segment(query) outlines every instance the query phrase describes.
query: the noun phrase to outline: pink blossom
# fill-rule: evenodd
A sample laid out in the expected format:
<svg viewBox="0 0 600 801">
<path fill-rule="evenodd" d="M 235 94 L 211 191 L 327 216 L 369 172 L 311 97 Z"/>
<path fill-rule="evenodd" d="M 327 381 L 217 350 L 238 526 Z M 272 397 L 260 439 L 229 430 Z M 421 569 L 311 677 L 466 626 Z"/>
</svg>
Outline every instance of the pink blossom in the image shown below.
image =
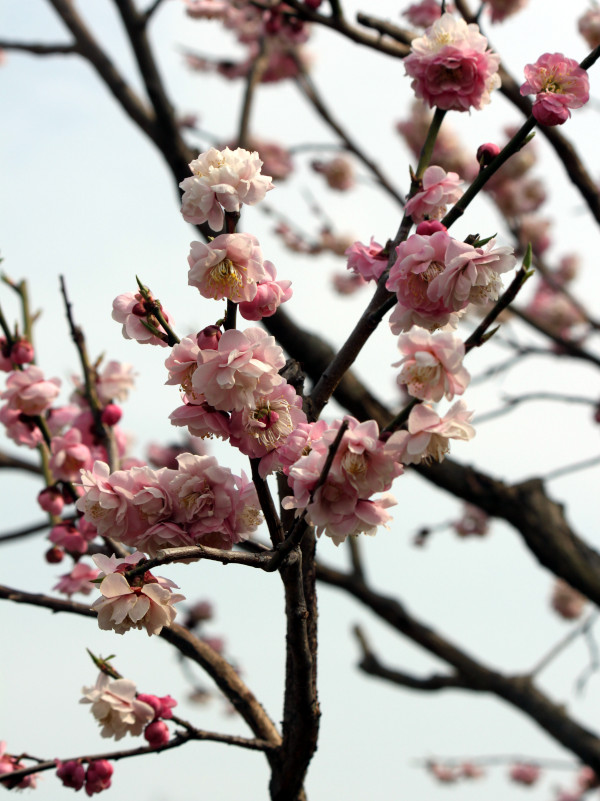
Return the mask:
<svg viewBox="0 0 600 801">
<path fill-rule="evenodd" d="M 407 385 L 407 390 L 412 397 L 438 402 L 445 396 L 447 400 L 452 400 L 454 396 L 463 394 L 470 380 L 469 374 L 462 364 L 465 353 L 464 343 L 449 332 L 440 333 L 433 335 L 425 329 L 414 327 L 407 333 L 401 334 L 398 341 L 398 346 L 404 357 L 401 361 L 394 363 L 394 367 L 403 366 L 397 378 L 398 385 Z"/>
<path fill-rule="evenodd" d="M 0 421 L 5 427 L 5 435 L 19 445 L 31 448 L 36 448 L 43 440 L 43 436 L 39 428 L 33 419 L 24 414 L 17 409 L 10 408 L 8 403 L 0 408 Z"/>
<path fill-rule="evenodd" d="M 522 95 L 535 94 L 536 96 L 533 106 L 533 115 L 538 122 L 544 125 L 555 125 L 564 123 L 571 115 L 570 109 L 581 108 L 589 99 L 589 79 L 585 70 L 581 69 L 575 60 L 567 58 L 561 53 L 545 53 L 535 63 L 526 65 L 524 71 L 526 79 L 520 90 Z"/>
<path fill-rule="evenodd" d="M 489 517 L 482 509 L 468 503 L 464 505 L 463 516 L 452 525 L 459 537 L 484 536 L 489 532 Z"/>
<path fill-rule="evenodd" d="M 96 387 L 99 399 L 102 404 L 107 404 L 114 401 L 123 401 L 127 399 L 129 392 L 134 387 L 134 370 L 133 365 L 116 361 L 109 361 L 102 369 L 98 371 Z"/>
<path fill-rule="evenodd" d="M 518 12 L 527 5 L 527 0 L 484 0 L 487 4 L 490 10 L 491 16 L 491 20 L 493 23 L 502 21 L 507 17 Z"/>
<path fill-rule="evenodd" d="M 95 601 L 91 609 L 98 612 L 98 627 L 103 630 L 113 630 L 120 635 L 133 628 L 145 628 L 149 636 L 153 634 L 159 634 L 164 626 L 170 626 L 177 615 L 173 605 L 186 598 L 182 595 L 173 593 L 170 587 L 177 587 L 170 580 L 158 579 L 148 572 L 133 579 L 131 585 L 121 572 L 108 572 L 99 587 L 102 597 Z M 106 573 L 108 562 L 107 558 L 97 554 L 93 558 L 97 566 Z M 123 560 L 118 560 L 121 566 L 130 564 L 131 556 Z M 142 554 L 137 553 L 138 559 L 143 558 Z"/>
<path fill-rule="evenodd" d="M 427 28 L 440 18 L 441 14 L 441 5 L 439 0 L 420 0 L 420 2 L 416 2 L 412 4 L 401 14 L 407 18 L 410 25 L 417 27 Z M 446 7 L 449 12 L 454 10 L 452 4 L 448 3 Z"/>
<path fill-rule="evenodd" d="M 422 98 L 429 106 L 447 110 L 467 111 L 471 108 L 480 109 L 490 101 L 490 92 L 501 85 L 498 74 L 499 56 L 489 52 L 487 39 L 480 33 L 477 24 L 467 24 L 464 20 L 455 18 L 446 12 L 428 28 L 424 35 L 411 41 L 411 54 L 405 59 L 406 73 L 413 78 L 412 87 L 418 97 Z"/>
<path fill-rule="evenodd" d="M 524 250 L 529 243 L 533 246 L 532 247 L 534 254 L 541 255 L 549 248 L 552 242 L 549 232 L 552 227 L 552 221 L 532 215 L 525 215 L 519 220 L 518 231 L 519 241 Z"/>
<path fill-rule="evenodd" d="M 229 427 L 231 444 L 240 449 L 242 453 L 255 458 L 264 456 L 270 451 L 279 447 L 293 430 L 301 424 L 307 422 L 306 416 L 302 410 L 302 399 L 288 383 L 282 383 L 274 388 L 268 395 L 257 396 L 253 405 L 232 413 Z"/>
<path fill-rule="evenodd" d="M 77 790 L 81 790 L 85 782 L 86 769 L 79 760 L 70 760 L 64 763 L 56 759 L 57 771 L 57 776 L 62 782 L 64 786 Z"/>
<path fill-rule="evenodd" d="M 346 191 L 352 188 L 355 184 L 354 171 L 352 165 L 349 160 L 343 157 L 338 157 L 326 162 L 316 161 L 312 163 L 312 168 L 318 173 L 323 174 L 330 188 L 341 191 Z"/>
<path fill-rule="evenodd" d="M 250 301 L 240 303 L 238 307 L 241 315 L 245 320 L 257 321 L 263 318 L 272 316 L 277 310 L 281 303 L 288 301 L 292 297 L 291 280 L 276 281 L 276 267 L 270 262 L 266 260 L 263 264 L 265 275 L 264 279 L 259 283 L 255 297 Z"/>
<path fill-rule="evenodd" d="M 494 200 L 502 214 L 507 217 L 516 217 L 536 211 L 546 200 L 546 191 L 544 183 L 537 178 L 521 177 L 516 179 L 504 178 L 499 184 L 489 188 Z"/>
<path fill-rule="evenodd" d="M 6 741 L 0 741 L 0 776 L 12 773 L 19 770 L 25 769 L 28 766 L 19 761 L 18 758 L 10 754 L 6 753 Z M 7 782 L 2 783 L 7 789 L 11 789 L 15 787 L 18 789 L 35 788 L 40 774 L 30 774 L 22 778 L 11 783 Z"/>
<path fill-rule="evenodd" d="M 291 466 L 303 455 L 308 455 L 312 446 L 312 442 L 320 439 L 329 427 L 324 420 L 320 420 L 315 423 L 301 423 L 292 431 L 281 445 L 262 458 L 259 467 L 261 478 L 276 470 L 281 470 L 287 475 Z"/>
<path fill-rule="evenodd" d="M 447 784 L 456 782 L 460 777 L 460 773 L 458 769 L 453 767 L 432 762 L 427 765 L 428 769 L 438 782 Z"/>
<path fill-rule="evenodd" d="M 286 179 L 293 170 L 293 164 L 292 157 L 289 151 L 278 143 L 251 138 L 250 145 L 254 151 L 258 152 L 260 158 L 263 162 L 262 168 L 266 174 L 270 175 L 274 181 L 281 181 Z"/>
<path fill-rule="evenodd" d="M 86 773 L 85 790 L 88 796 L 98 793 L 111 787 L 111 777 L 113 773 L 113 768 L 108 760 L 103 759 L 91 761 L 88 765 Z"/>
<path fill-rule="evenodd" d="M 583 765 L 580 770 L 577 779 L 577 783 L 583 792 L 585 791 L 596 788 L 600 785 L 600 781 L 597 775 L 591 767 Z"/>
<path fill-rule="evenodd" d="M 457 240 L 452 240 L 446 252 L 446 269 L 432 279 L 428 292 L 428 297 L 455 311 L 463 310 L 468 304 L 485 305 L 490 301 L 497 301 L 502 285 L 500 274 L 511 270 L 516 264 L 513 248 L 509 246 L 495 248 L 495 239 L 491 239 L 486 245 L 477 248 Z"/>
<path fill-rule="evenodd" d="M 581 34 L 590 48 L 593 49 L 600 45 L 600 8 L 590 8 L 578 19 L 578 29 Z"/>
<path fill-rule="evenodd" d="M 405 213 L 411 216 L 414 222 L 419 223 L 426 218 L 441 219 L 447 211 L 447 205 L 454 203 L 462 196 L 463 192 L 459 187 L 462 181 L 459 175 L 453 171 L 448 173 L 439 166 L 430 166 L 425 170 L 422 180 L 422 189 L 406 202 Z"/>
<path fill-rule="evenodd" d="M 262 162 L 257 153 L 238 148 L 233 151 L 226 147 L 222 152 L 212 148 L 191 162 L 189 166 L 193 175 L 180 183 L 180 187 L 184 190 L 182 201 L 182 215 L 187 222 L 198 224 L 207 222 L 213 231 L 220 231 L 223 225 L 223 210 L 230 212 L 239 212 L 241 204 L 253 205 L 263 200 L 266 192 L 273 188 L 271 177 L 261 173 Z"/>
<path fill-rule="evenodd" d="M 554 610 L 561 617 L 566 620 L 575 620 L 581 617 L 585 609 L 587 601 L 584 596 L 561 579 L 557 579 L 554 585 L 551 600 L 551 605 Z"/>
<path fill-rule="evenodd" d="M 90 594 L 95 586 L 92 581 L 98 577 L 100 571 L 87 565 L 82 562 L 78 562 L 70 572 L 62 575 L 59 582 L 52 588 L 56 591 L 68 595 L 69 597 L 75 593 L 80 592 L 86 595 Z"/>
<path fill-rule="evenodd" d="M 536 783 L 540 776 L 541 772 L 538 766 L 533 764 L 517 763 L 511 767 L 509 774 L 511 780 L 516 783 L 524 784 L 530 786 Z"/>
<path fill-rule="evenodd" d="M 122 334 L 125 339 L 133 339 L 143 344 L 166 346 L 166 333 L 157 319 L 152 313 L 151 302 L 145 301 L 140 293 L 124 293 L 113 299 L 113 307 L 112 318 L 122 325 Z M 171 327 L 174 323 L 172 318 L 165 309 L 161 309 L 162 315 Z M 156 335 L 144 325 L 143 320 L 157 329 L 160 335 Z"/>
<path fill-rule="evenodd" d="M 188 16 L 199 19 L 203 18 L 208 19 L 225 19 L 231 7 L 229 0 L 184 0 L 186 7 L 186 12 Z"/>
<path fill-rule="evenodd" d="M 195 339 L 188 336 L 180 340 L 180 342 L 173 346 L 169 355 L 165 361 L 165 365 L 169 374 L 168 380 L 164 383 L 168 385 L 180 385 L 189 400 L 196 400 L 196 395 L 192 387 L 192 378 L 197 366 L 197 360 L 200 349 Z"/>
<path fill-rule="evenodd" d="M 198 355 L 198 366 L 192 378 L 192 384 L 195 391 L 204 393 L 206 400 L 213 408 L 224 411 L 241 410 L 253 404 L 255 395 L 269 394 L 272 389 L 284 380 L 277 373 L 285 364 L 283 352 L 274 339 L 258 328 L 249 328 L 244 331 L 236 330 L 227 330 L 221 337 L 216 350 L 201 350 Z"/>
<path fill-rule="evenodd" d="M 51 448 L 50 469 L 56 479 L 73 482 L 79 480 L 81 469 L 90 469 L 92 465 L 92 460 L 90 449 L 82 443 L 81 431 L 76 428 L 72 428 L 63 436 L 52 437 Z"/>
<path fill-rule="evenodd" d="M 12 372 L 7 378 L 5 391 L 0 395 L 1 399 L 8 401 L 8 407 L 30 416 L 40 415 L 51 406 L 53 401 L 59 393 L 60 380 L 56 378 L 46 380 L 42 371 L 39 367 L 33 365 L 22 370 Z"/>
<path fill-rule="evenodd" d="M 166 724 L 160 720 L 155 720 L 147 726 L 144 732 L 144 737 L 152 748 L 158 748 L 166 744 L 170 740 L 169 730 Z"/>
<path fill-rule="evenodd" d="M 14 340 L 9 354 L 10 360 L 14 365 L 23 365 L 32 362 L 35 357 L 33 346 L 25 337 L 19 337 Z"/>
<path fill-rule="evenodd" d="M 355 242 L 346 250 L 344 255 L 348 256 L 347 268 L 363 278 L 366 281 L 372 280 L 377 281 L 380 277 L 387 267 L 388 257 L 384 252 L 382 246 L 371 237 L 369 245 L 365 245 L 360 241 Z"/>
<path fill-rule="evenodd" d="M 537 322 L 553 333 L 566 339 L 576 339 L 574 328 L 585 323 L 585 317 L 581 310 L 574 305 L 571 300 L 562 293 L 543 283 L 537 289 L 526 310 Z"/>
<path fill-rule="evenodd" d="M 464 400 L 459 400 L 452 406 L 445 417 L 441 418 L 431 406 L 423 403 L 416 406 L 410 413 L 408 420 L 408 431 L 396 431 L 388 441 L 388 445 L 401 449 L 399 460 L 405 465 L 433 459 L 441 462 L 450 449 L 449 439 L 469 440 L 474 437 L 475 431 L 469 422 L 473 416 L 473 412 L 468 412 Z"/>
<path fill-rule="evenodd" d="M 344 296 L 353 294 L 357 291 L 367 286 L 367 282 L 357 273 L 335 273 L 331 278 L 333 289 L 340 295 Z"/>
<path fill-rule="evenodd" d="M 65 502 L 61 492 L 57 487 L 51 486 L 52 487 L 47 487 L 38 494 L 37 499 L 38 503 L 42 509 L 50 514 L 57 516 L 61 514 L 65 504 Z"/>
<path fill-rule="evenodd" d="M 229 439 L 229 415 L 225 412 L 217 410 L 205 403 L 187 403 L 174 410 L 169 416 L 172 425 L 179 427 L 186 427 L 192 436 L 204 438 L 211 438 L 216 437 L 225 440 Z"/>
<path fill-rule="evenodd" d="M 95 461 L 92 470 L 82 470 L 81 477 L 84 494 L 76 503 L 76 508 L 84 514 L 84 519 L 95 526 L 101 536 L 110 536 L 119 539 L 127 532 L 132 530 L 136 525 L 140 531 L 142 527 L 137 511 L 132 502 L 135 489 L 135 480 L 128 471 L 117 471 L 111 474 L 107 463 L 100 461 Z"/>
<path fill-rule="evenodd" d="M 86 553 L 88 549 L 88 544 L 86 539 L 83 535 L 72 523 L 66 522 L 61 522 L 53 527 L 48 538 L 50 542 L 63 548 L 71 554 L 76 555 L 80 555 Z"/>
<path fill-rule="evenodd" d="M 91 704 L 92 713 L 102 728 L 101 737 L 114 737 L 117 741 L 128 733 L 134 736 L 140 736 L 146 724 L 154 719 L 154 711 L 152 707 L 136 698 L 136 687 L 133 681 L 123 678 L 112 680 L 104 673 L 100 672 L 94 687 L 82 687 L 83 698 L 79 702 L 83 704 Z"/>
<path fill-rule="evenodd" d="M 262 255 L 257 238 L 250 234 L 235 233 L 221 235 L 206 244 L 201 242 L 192 242 L 188 263 L 190 268 L 188 274 L 188 284 L 197 288 L 202 296 L 216 300 L 227 299 L 236 302 L 253 300 L 257 290 L 257 284 L 266 277 Z"/>
</svg>

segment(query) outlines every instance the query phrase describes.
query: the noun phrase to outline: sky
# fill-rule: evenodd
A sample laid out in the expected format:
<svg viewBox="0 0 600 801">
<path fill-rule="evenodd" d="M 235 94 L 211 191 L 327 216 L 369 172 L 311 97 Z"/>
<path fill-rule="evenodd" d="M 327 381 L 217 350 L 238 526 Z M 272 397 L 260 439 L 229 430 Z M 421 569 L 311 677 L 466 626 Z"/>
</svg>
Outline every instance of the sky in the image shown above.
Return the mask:
<svg viewBox="0 0 600 801">
<path fill-rule="evenodd" d="M 35 329 L 39 362 L 48 375 L 61 377 L 66 400 L 76 361 L 58 291 L 58 275 L 64 274 L 77 319 L 84 327 L 90 352 L 136 365 L 136 391 L 124 406 L 123 425 L 131 436 L 131 453 L 143 457 L 148 442 L 176 439 L 166 417 L 179 404 L 176 389 L 164 386 L 163 351 L 124 340 L 110 313 L 114 296 L 134 289 L 136 273 L 156 293 L 184 335 L 214 321 L 221 311 L 186 285 L 187 256 L 194 233 L 180 216 L 172 179 L 160 156 L 124 116 L 88 65 L 73 56 L 44 58 L 11 52 L 0 71 L 4 123 L 0 128 L 0 249 L 6 274 L 29 279 L 33 306 L 43 310 Z M 359 674 L 353 624 L 361 623 L 384 662 L 423 676 L 442 666 L 386 627 L 355 602 L 324 586 L 319 601 L 321 740 L 306 782 L 310 801 L 398 797 L 499 801 L 526 791 L 508 785 L 503 767 L 491 769 L 485 779 L 449 787 L 435 784 L 419 765 L 425 758 L 514 754 L 565 759 L 569 756 L 524 716 L 493 699 L 456 692 L 429 696 L 398 689 Z M 537 565 L 514 531 L 498 520 L 485 541 L 462 541 L 447 531 L 434 535 L 424 550 L 412 545 L 417 529 L 460 517 L 461 504 L 407 471 L 392 489 L 397 498 L 392 527 L 361 543 L 372 585 L 397 598 L 486 664 L 511 673 L 526 672 L 571 629 L 548 610 L 553 577 Z M 78 705 L 81 687 L 94 684 L 95 670 L 84 650 L 116 655 L 116 666 L 144 692 L 174 695 L 180 702 L 180 714 L 202 728 L 248 734 L 219 699 L 200 707 L 187 699 L 190 690 L 176 658 L 164 644 L 136 631 L 122 637 L 97 630 L 90 622 L 6 603 L 0 606 L 4 646 L 0 669 L 0 735 L 12 753 L 28 752 L 45 759 L 97 752 L 115 744 L 101 739 L 87 707 Z M 284 623 L 278 577 L 239 567 L 205 563 L 164 569 L 190 601 L 210 598 L 217 612 L 209 633 L 226 637 L 227 651 L 276 722 L 281 716 Z M 404 193 L 408 186 L 409 155 L 393 128 L 406 113 L 412 93 L 402 65 L 317 29 L 309 42 L 313 80 L 343 122 Z M 482 424 L 473 442 L 452 444 L 452 456 L 513 483 L 598 454 L 597 434 L 588 409 L 549 403 L 523 406 L 493 423 Z M 218 801 L 266 799 L 267 767 L 259 755 L 204 743 L 116 765 L 113 787 L 120 797 L 143 789 L 144 801 L 203 798 Z M 198 115 L 202 129 L 227 142 L 236 130 L 242 86 L 187 71 L 181 54 L 185 47 L 220 55 L 236 52 L 232 38 L 213 23 L 197 23 L 185 17 L 181 0 L 166 0 L 150 29 L 162 73 L 179 113 Z M 243 229 L 255 233 L 280 276 L 294 281 L 289 314 L 339 346 L 367 301 L 365 293 L 342 299 L 331 289 L 331 275 L 345 266 L 336 256 L 304 257 L 289 253 L 272 234 L 273 220 L 256 207 L 244 211 Z M 362 241 L 384 241 L 397 230 L 399 210 L 374 185 L 360 164 L 358 189 L 345 195 L 328 190 L 309 167 L 318 150 L 298 153 L 294 181 L 278 185 L 268 203 L 308 230 L 318 230 L 306 196 L 316 197 L 337 230 Z M 546 143 L 539 136 L 537 174 L 548 188 L 547 214 L 556 222 L 552 259 L 576 249 L 583 259 L 575 294 L 590 303 L 598 296 L 598 229 Z M 588 52 L 575 27 L 588 2 L 573 0 L 559 17 L 548 13 L 546 0 L 530 0 L 522 14 L 490 29 L 490 39 L 515 77 L 543 52 L 562 52 L 579 60 Z M 527 361 L 484 387 L 471 387 L 465 399 L 480 414 L 498 407 L 500 395 L 539 390 L 598 396 L 597 377 L 589 365 L 563 365 L 549 357 Z M 261 87 L 251 120 L 256 135 L 293 145 L 332 144 L 334 138 L 291 84 Z M 541 687 L 593 728 L 600 690 L 597 673 L 578 696 L 573 686 L 590 659 L 585 643 L 579 639 L 540 676 Z M 29 591 L 49 591 L 62 569 L 41 560 L 45 547 L 39 536 L 1 547 L 0 582 Z M 46 0 L 2 0 L 0 16 L 3 38 L 39 42 L 68 40 Z M 597 543 L 597 468 L 547 482 L 551 496 L 567 504 L 568 521 L 592 544 Z M 357 370 L 391 406 L 400 404 L 391 363 L 398 359 L 394 338 L 383 325 L 357 361 Z M 518 112 L 499 94 L 483 112 L 447 115 L 467 146 L 500 139 L 503 128 L 521 121 Z M 89 0 L 79 4 L 90 26 L 137 90 L 141 85 L 111 2 Z M 34 501 L 40 486 L 31 477 L 1 474 L 2 532 L 42 519 Z M 592 102 L 564 127 L 598 179 L 600 171 L 596 140 L 598 106 Z M 476 230 L 508 244 L 510 236 L 485 197 L 456 225 L 456 237 Z M 348 15 L 360 9 L 397 23 L 405 2 L 343 2 Z M 570 786 L 571 772 L 554 772 L 527 794 L 532 801 L 551 799 L 556 785 Z M 475 353 L 467 366 L 474 376 L 506 354 L 500 343 Z M 319 542 L 319 557 L 327 564 L 347 566 L 347 553 L 325 538 Z M 61 801 L 69 792 L 48 772 L 41 783 L 44 800 Z M 212 451 L 233 470 L 248 469 L 243 459 L 222 446 Z M 8 320 L 18 315 L 12 292 L 0 285 L 0 302 Z M 502 332 L 526 342 L 530 335 L 512 320 Z M 595 71 L 591 72 L 592 98 L 599 96 Z M 191 138 L 191 144 L 204 150 L 207 140 Z"/>
</svg>

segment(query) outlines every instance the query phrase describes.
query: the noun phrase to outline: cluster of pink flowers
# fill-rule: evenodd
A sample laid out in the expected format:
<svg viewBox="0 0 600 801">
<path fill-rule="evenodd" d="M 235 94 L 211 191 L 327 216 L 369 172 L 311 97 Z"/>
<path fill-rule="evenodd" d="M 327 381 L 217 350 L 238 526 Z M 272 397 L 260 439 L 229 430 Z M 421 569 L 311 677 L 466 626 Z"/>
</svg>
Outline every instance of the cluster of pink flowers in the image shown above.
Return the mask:
<svg viewBox="0 0 600 801">
<path fill-rule="evenodd" d="M 110 788 L 113 768 L 108 760 L 102 759 L 100 760 L 91 760 L 85 768 L 80 760 L 70 760 L 63 762 L 56 760 L 57 769 L 56 773 L 58 778 L 62 781 L 63 785 L 78 791 L 85 787 L 86 795 L 91 796 Z"/>
<path fill-rule="evenodd" d="M 293 463 L 287 471 L 288 483 L 294 495 L 284 498 L 282 505 L 287 509 L 307 510 L 308 521 L 315 525 L 318 534 L 326 533 L 337 545 L 349 536 L 362 533 L 373 535 L 379 525 L 386 524 L 391 518 L 385 510 L 396 502 L 388 493 L 394 479 L 403 472 L 398 449 L 392 437 L 388 442 L 381 441 L 377 424 L 373 419 L 360 424 L 355 418 L 345 417 L 348 429 L 343 436 L 324 484 L 316 489 L 330 448 L 341 426 L 341 420 L 324 429 L 318 439 L 312 438 L 310 452 Z M 386 493 L 374 501 L 371 496 L 377 493 Z"/>
<path fill-rule="evenodd" d="M 6 752 L 6 741 L 0 741 L 0 776 L 4 776 L 23 769 L 27 767 L 24 763 L 20 762 L 18 758 Z M 16 786 L 16 789 L 35 788 L 37 783 L 38 775 L 34 773 L 21 778 L 16 784 L 1 782 L 4 787 L 10 789 Z"/>
<path fill-rule="evenodd" d="M 446 12 L 428 28 L 423 36 L 412 40 L 411 52 L 404 62 L 407 75 L 413 79 L 412 87 L 418 97 L 422 98 L 429 106 L 447 110 L 467 111 L 472 108 L 480 109 L 490 101 L 490 93 L 501 85 L 498 73 L 500 57 L 488 50 L 488 43 L 476 24 L 467 24 L 464 20 L 456 18 Z"/>
<path fill-rule="evenodd" d="M 390 319 L 391 331 L 396 334 L 407 330 L 414 324 L 433 330 L 449 324 L 455 326 L 459 315 L 472 303 L 476 305 L 486 305 L 488 301 L 497 299 L 502 285 L 500 275 L 514 267 L 516 260 L 510 247 L 495 248 L 495 239 L 480 248 L 451 238 L 444 229 L 429 235 L 414 234 L 396 248 L 397 258 L 390 271 L 386 285 L 389 291 L 397 293 L 398 303 Z"/>
<path fill-rule="evenodd" d="M 168 579 L 154 577 L 148 570 L 130 581 L 123 575 L 145 559 L 144 554 L 136 552 L 122 559 L 97 554 L 92 557 L 101 572 L 98 577 L 102 579 L 99 588 L 102 597 L 96 600 L 90 609 L 98 612 L 98 623 L 101 630 L 113 630 L 120 635 L 133 628 L 145 628 L 149 636 L 153 634 L 159 634 L 163 627 L 171 625 L 176 615 L 174 604 L 186 598 L 182 595 L 173 593 L 172 589 L 178 586 Z"/>
<path fill-rule="evenodd" d="M 224 211 L 238 213 L 242 204 L 253 205 L 263 200 L 267 191 L 273 188 L 271 177 L 261 173 L 262 162 L 257 153 L 252 153 L 241 148 L 232 151 L 227 147 L 221 151 L 213 148 L 194 159 L 189 165 L 192 176 L 183 180 L 180 185 L 184 193 L 182 199 L 182 215 L 187 222 L 198 224 L 207 222 L 213 231 L 220 231 L 224 221 Z"/>
<path fill-rule="evenodd" d="M 439 401 L 445 396 L 447 400 L 452 400 L 454 396 L 463 394 L 470 380 L 469 374 L 462 364 L 465 353 L 464 343 L 449 332 L 441 332 L 433 335 L 427 330 L 414 326 L 408 333 L 401 334 L 398 341 L 398 346 L 404 357 L 401 361 L 394 363 L 393 367 L 402 367 L 397 379 L 398 385 L 405 385 L 410 395 L 423 400 Z"/>
<path fill-rule="evenodd" d="M 426 219 L 441 219 L 446 212 L 448 204 L 454 203 L 464 194 L 460 188 L 461 180 L 460 176 L 454 172 L 447 173 L 441 166 L 430 166 L 425 170 L 421 183 L 422 189 L 414 194 L 407 202 L 405 208 L 405 213 L 411 216 L 414 222 L 418 223 Z"/>
<path fill-rule="evenodd" d="M 581 68 L 575 60 L 566 57 L 561 53 L 545 53 L 533 64 L 527 64 L 524 70 L 526 79 L 520 90 L 522 95 L 536 94 L 532 110 L 535 118 L 539 123 L 550 126 L 562 124 L 571 116 L 570 110 L 582 107 L 589 99 L 589 79 L 586 71 Z"/>
</svg>

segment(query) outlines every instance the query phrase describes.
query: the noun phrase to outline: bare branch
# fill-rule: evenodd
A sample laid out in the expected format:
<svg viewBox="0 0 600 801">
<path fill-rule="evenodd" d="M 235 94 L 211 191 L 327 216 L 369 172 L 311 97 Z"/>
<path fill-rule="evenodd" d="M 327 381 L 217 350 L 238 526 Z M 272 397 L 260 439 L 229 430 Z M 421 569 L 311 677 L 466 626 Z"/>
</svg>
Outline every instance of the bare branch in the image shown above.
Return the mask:
<svg viewBox="0 0 600 801">
<path fill-rule="evenodd" d="M 79 55 L 83 54 L 80 48 L 77 44 L 52 44 L 19 42 L 0 39 L 0 49 L 8 51 L 21 51 L 36 55 L 70 55 L 74 54 Z"/>
</svg>

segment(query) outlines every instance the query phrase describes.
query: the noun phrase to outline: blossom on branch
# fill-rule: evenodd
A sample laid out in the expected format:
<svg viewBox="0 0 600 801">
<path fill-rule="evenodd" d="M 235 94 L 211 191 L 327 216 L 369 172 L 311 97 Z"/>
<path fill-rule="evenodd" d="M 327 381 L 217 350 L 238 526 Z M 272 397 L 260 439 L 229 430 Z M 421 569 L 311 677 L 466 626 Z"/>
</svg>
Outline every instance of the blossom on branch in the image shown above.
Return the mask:
<svg viewBox="0 0 600 801">
<path fill-rule="evenodd" d="M 581 108 L 589 99 L 589 79 L 586 71 L 581 68 L 575 60 L 566 57 L 561 53 L 545 53 L 535 63 L 526 65 L 524 71 L 526 80 L 520 89 L 522 95 L 535 94 L 532 113 L 539 123 L 549 126 L 563 124 L 571 115 L 570 109 Z"/>
<path fill-rule="evenodd" d="M 441 219 L 446 213 L 448 204 L 454 203 L 461 197 L 463 193 L 459 186 L 462 182 L 460 176 L 454 172 L 447 173 L 441 166 L 430 166 L 425 170 L 422 180 L 422 190 L 417 192 L 406 202 L 405 213 L 412 216 L 413 222 L 418 223 L 426 219 Z"/>
<path fill-rule="evenodd" d="M 136 686 L 133 681 L 123 678 L 112 680 L 105 673 L 100 672 L 95 686 L 82 688 L 83 697 L 79 702 L 83 704 L 91 704 L 92 713 L 102 728 L 101 737 L 114 737 L 117 741 L 129 733 L 133 736 L 139 736 L 146 725 L 154 719 L 154 710 L 152 706 L 136 698 Z"/>
<path fill-rule="evenodd" d="M 452 406 L 445 417 L 440 417 L 432 407 L 424 403 L 415 406 L 410 413 L 408 420 L 408 431 L 396 431 L 387 443 L 400 449 L 399 460 L 406 465 L 431 460 L 442 461 L 450 449 L 449 439 L 470 440 L 475 436 L 475 429 L 469 424 L 474 413 L 467 410 L 465 401 L 459 400 Z"/>
<path fill-rule="evenodd" d="M 188 261 L 189 267 L 188 284 L 197 288 L 203 297 L 216 300 L 227 299 L 237 303 L 244 301 L 252 301 L 257 293 L 257 284 L 266 278 L 261 251 L 256 237 L 250 234 L 236 233 L 220 235 L 206 244 L 201 242 L 192 242 Z"/>
<path fill-rule="evenodd" d="M 449 332 L 442 332 L 433 335 L 425 329 L 414 327 L 407 333 L 401 334 L 397 345 L 405 357 L 391 366 L 402 368 L 396 380 L 400 386 L 406 385 L 408 393 L 416 398 L 438 402 L 445 396 L 447 400 L 452 400 L 454 396 L 463 394 L 470 380 L 470 376 L 463 364 L 465 349 L 462 341 Z"/>
</svg>

